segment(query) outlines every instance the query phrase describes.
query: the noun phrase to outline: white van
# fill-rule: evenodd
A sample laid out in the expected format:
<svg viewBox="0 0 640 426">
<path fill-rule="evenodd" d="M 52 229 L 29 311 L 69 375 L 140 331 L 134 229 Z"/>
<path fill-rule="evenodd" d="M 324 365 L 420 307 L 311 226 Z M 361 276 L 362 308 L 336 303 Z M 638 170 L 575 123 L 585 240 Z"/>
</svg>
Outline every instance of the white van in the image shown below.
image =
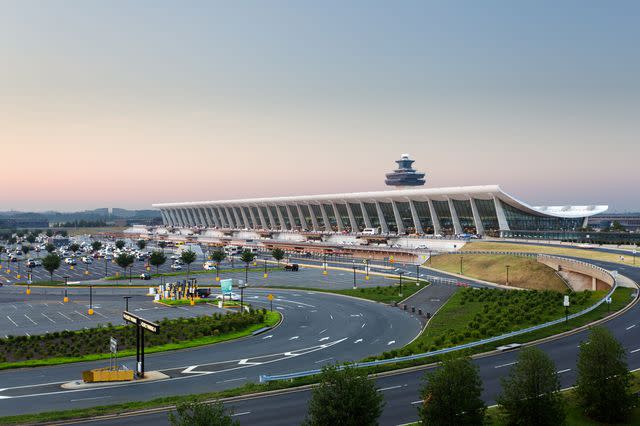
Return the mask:
<svg viewBox="0 0 640 426">
<path fill-rule="evenodd" d="M 366 235 L 377 235 L 379 232 L 379 228 L 364 228 L 361 234 Z"/>
<path fill-rule="evenodd" d="M 241 253 L 241 248 L 237 246 L 229 245 L 224 247 L 224 251 L 228 256 L 232 256 L 237 255 Z"/>
</svg>

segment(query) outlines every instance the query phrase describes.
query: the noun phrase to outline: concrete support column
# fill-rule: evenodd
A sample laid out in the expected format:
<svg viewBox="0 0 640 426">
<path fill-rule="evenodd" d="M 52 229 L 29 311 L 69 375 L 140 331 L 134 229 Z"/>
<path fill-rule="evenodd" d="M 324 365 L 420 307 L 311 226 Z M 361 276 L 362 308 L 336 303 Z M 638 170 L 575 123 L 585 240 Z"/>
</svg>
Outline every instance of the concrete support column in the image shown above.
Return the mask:
<svg viewBox="0 0 640 426">
<path fill-rule="evenodd" d="M 597 289 L 597 279 L 594 277 L 592 277 L 592 286 L 591 290 L 594 291 L 598 290 Z"/>
<path fill-rule="evenodd" d="M 301 225 L 303 230 L 307 230 L 309 229 L 309 225 L 307 222 L 300 205 L 296 203 L 296 208 L 298 216 L 299 216 Z"/>
<path fill-rule="evenodd" d="M 267 230 L 270 229 L 270 228 L 264 216 L 264 214 L 262 210 L 260 205 L 257 205 L 258 214 L 259 216 L 260 222 L 262 225 L 263 229 Z"/>
<path fill-rule="evenodd" d="M 261 226 L 257 219 L 253 210 L 253 206 L 247 206 L 251 220 L 253 224 L 253 229 L 259 229 Z"/>
<path fill-rule="evenodd" d="M 297 226 L 293 215 L 291 211 L 290 207 L 287 203 L 285 206 L 285 209 L 290 222 L 290 226 L 293 231 L 296 227 Z"/>
<path fill-rule="evenodd" d="M 221 207 L 217 207 L 218 216 L 220 219 L 222 226 L 222 228 L 228 228 L 230 227 L 223 208 Z"/>
<path fill-rule="evenodd" d="M 171 226 L 175 227 L 178 226 L 178 222 L 177 219 L 174 214 L 173 209 L 169 208 L 167 209 L 167 213 L 170 219 L 171 225 Z"/>
<path fill-rule="evenodd" d="M 270 229 L 275 230 L 279 229 L 278 228 L 277 224 L 274 218 L 273 214 L 269 205 L 266 205 L 265 207 L 267 211 L 268 216 L 270 225 Z"/>
<path fill-rule="evenodd" d="M 440 221 L 432 201 L 429 199 L 426 201 L 428 202 L 429 210 L 434 230 L 434 234 L 441 234 L 441 228 Z"/>
<path fill-rule="evenodd" d="M 162 209 L 160 209 L 161 216 L 163 221 L 163 225 L 165 226 L 169 226 L 170 225 L 170 221 L 168 219 L 164 210 Z"/>
<path fill-rule="evenodd" d="M 336 204 L 332 202 L 331 204 L 336 220 L 337 226 L 339 231 L 343 231 L 344 229 L 344 225 L 342 221 L 341 215 L 340 215 L 338 210 Z"/>
<path fill-rule="evenodd" d="M 243 228 L 242 220 L 241 219 L 238 213 L 238 207 L 233 207 L 233 206 L 229 209 L 233 212 L 235 224 L 236 224 L 236 228 L 240 229 Z"/>
<path fill-rule="evenodd" d="M 239 208 L 241 213 L 242 219 L 245 225 L 245 228 L 248 229 L 252 229 L 252 228 L 249 221 L 245 211 L 245 207 L 244 206 L 240 206 Z"/>
<path fill-rule="evenodd" d="M 199 219 L 200 225 L 204 227 L 208 226 L 207 225 L 203 214 L 202 207 L 196 207 L 195 209 L 197 212 Z"/>
<path fill-rule="evenodd" d="M 225 206 L 224 209 L 227 219 L 229 227 L 229 228 L 233 229 L 236 228 L 236 225 L 232 214 L 229 208 Z"/>
<path fill-rule="evenodd" d="M 360 202 L 360 206 L 365 224 L 365 225 L 367 228 L 371 228 L 373 227 L 369 216 L 364 204 L 364 202 Z"/>
<path fill-rule="evenodd" d="M 185 209 L 181 208 L 177 210 L 180 214 L 181 220 L 181 224 L 183 227 L 187 227 L 189 226 L 189 222 L 186 215 Z"/>
<path fill-rule="evenodd" d="M 209 207 L 208 210 L 212 219 L 213 219 L 214 226 L 218 227 L 219 228 L 221 227 L 220 222 L 217 216 L 217 214 L 214 208 L 213 207 Z"/>
<path fill-rule="evenodd" d="M 417 234 L 424 234 L 424 232 L 422 226 L 420 222 L 419 216 L 412 200 L 408 199 L 409 204 L 413 222 Z"/>
<path fill-rule="evenodd" d="M 207 227 L 210 228 L 214 227 L 214 223 L 212 219 L 208 208 L 204 206 L 202 207 L 201 207 L 206 224 Z"/>
<path fill-rule="evenodd" d="M 485 233 L 483 225 L 476 205 L 475 200 L 473 197 L 469 196 L 474 221 L 476 229 L 476 234 L 480 235 L 484 235 Z"/>
<path fill-rule="evenodd" d="M 312 226 L 314 231 L 321 231 L 320 227 L 319 225 L 315 214 L 310 203 L 309 204 L 308 202 L 307 207 L 310 213 L 311 223 L 312 221 Z"/>
<path fill-rule="evenodd" d="M 382 232 L 386 234 L 389 233 L 389 229 L 385 219 L 381 208 L 378 202 L 376 200 L 375 203 L 376 209 L 379 219 L 380 225 Z"/>
<path fill-rule="evenodd" d="M 447 197 L 447 199 L 451 216 L 454 227 L 454 230 L 455 234 L 462 234 L 463 232 L 457 213 L 457 212 L 453 203 L 453 200 Z"/>
<path fill-rule="evenodd" d="M 361 231 L 355 218 L 355 216 L 349 203 L 345 201 L 345 203 L 347 210 L 351 226 L 352 232 L 354 233 L 359 232 Z"/>
<path fill-rule="evenodd" d="M 493 199 L 497 217 L 500 230 L 503 231 L 509 231 L 510 229 L 502 205 L 499 199 L 494 196 L 493 195 Z"/>
<path fill-rule="evenodd" d="M 325 231 L 330 232 L 332 232 L 331 222 L 330 221 L 323 204 L 322 203 L 319 205 L 321 212 L 322 216 L 325 227 Z"/>
<path fill-rule="evenodd" d="M 182 226 L 181 221 L 181 219 L 179 215 L 179 212 L 174 208 L 175 209 L 170 209 L 172 215 L 175 223 L 175 226 L 178 227 Z"/>
<path fill-rule="evenodd" d="M 282 230 L 288 230 L 285 220 L 280 208 L 276 205 L 276 210 L 279 222 Z"/>
<path fill-rule="evenodd" d="M 395 201 L 391 200 L 392 207 L 394 215 L 396 221 L 396 225 L 398 230 L 397 233 L 400 234 L 406 234 L 406 229 L 405 229 L 403 221 L 396 204 Z"/>
</svg>

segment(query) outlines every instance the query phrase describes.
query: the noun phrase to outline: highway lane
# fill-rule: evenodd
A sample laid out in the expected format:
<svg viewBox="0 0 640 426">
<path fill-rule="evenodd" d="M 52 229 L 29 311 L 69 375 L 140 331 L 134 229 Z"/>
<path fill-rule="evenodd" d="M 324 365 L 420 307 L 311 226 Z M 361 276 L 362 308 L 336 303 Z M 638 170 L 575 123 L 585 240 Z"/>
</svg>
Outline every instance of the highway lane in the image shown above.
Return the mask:
<svg viewBox="0 0 640 426">
<path fill-rule="evenodd" d="M 105 361 L 16 371 L 12 370 L 0 372 L 0 411 L 5 415 L 31 412 L 85 407 L 106 403 L 115 403 L 183 393 L 185 388 L 192 392 L 204 392 L 235 387 L 250 381 L 257 382 L 259 374 L 279 374 L 289 371 L 308 368 L 316 368 L 328 363 L 356 360 L 407 344 L 420 332 L 421 323 L 409 314 L 398 309 L 367 301 L 329 294 L 295 290 L 252 289 L 245 292 L 248 301 L 258 306 L 268 306 L 267 293 L 275 294 L 274 307 L 284 314 L 285 320 L 279 327 L 267 333 L 240 340 L 187 350 L 147 355 L 146 359 L 147 369 L 159 370 L 170 376 L 164 381 L 129 384 L 124 386 L 86 389 L 78 391 L 60 390 L 59 383 L 78 379 L 82 370 L 105 365 Z M 124 363 L 132 369 L 134 360 L 125 359 Z"/>
<path fill-rule="evenodd" d="M 237 418 L 243 424 L 270 426 L 296 424 L 304 419 L 310 391 L 301 391 L 282 395 L 268 396 L 239 401 L 228 404 L 238 414 Z M 384 393 L 386 405 L 380 423 L 384 425 L 396 425 L 418 420 L 416 407 L 420 404 L 419 391 L 424 370 L 390 375 L 376 380 L 376 385 Z M 559 372 L 562 387 L 572 386 L 576 379 L 575 367 L 580 343 L 588 337 L 588 331 L 582 331 L 562 338 L 542 343 L 537 345 L 553 359 Z M 627 351 L 629 367 L 634 370 L 640 368 L 640 303 L 620 316 L 606 322 L 605 326 L 611 330 Z M 473 361 L 478 367 L 484 384 L 483 399 L 491 405 L 500 391 L 500 379 L 508 374 L 510 367 L 517 358 L 518 352 L 507 352 L 479 358 Z M 168 425 L 166 412 L 135 417 L 135 424 L 140 425 Z M 616 264 L 592 261 L 596 265 L 613 270 L 619 270 L 636 282 L 640 282 L 640 268 L 624 267 Z M 131 418 L 125 418 L 92 422 L 87 421 L 82 424 L 119 425 L 129 424 Z"/>
</svg>

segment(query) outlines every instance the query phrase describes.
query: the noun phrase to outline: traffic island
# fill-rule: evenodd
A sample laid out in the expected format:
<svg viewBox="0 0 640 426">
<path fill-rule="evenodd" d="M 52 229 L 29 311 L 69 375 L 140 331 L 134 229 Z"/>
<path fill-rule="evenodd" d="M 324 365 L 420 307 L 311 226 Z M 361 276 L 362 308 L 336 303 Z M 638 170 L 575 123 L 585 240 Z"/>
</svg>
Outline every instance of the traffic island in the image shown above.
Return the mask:
<svg viewBox="0 0 640 426">
<path fill-rule="evenodd" d="M 84 389 L 124 384 L 132 382 L 136 383 L 156 381 L 169 378 L 169 376 L 158 371 L 149 371 L 145 373 L 143 378 L 133 378 L 133 370 L 128 370 L 131 374 L 131 379 L 90 382 L 87 382 L 83 380 L 77 380 L 65 383 L 61 385 L 61 388 L 68 390 Z M 83 377 L 86 372 L 83 372 Z"/>
</svg>

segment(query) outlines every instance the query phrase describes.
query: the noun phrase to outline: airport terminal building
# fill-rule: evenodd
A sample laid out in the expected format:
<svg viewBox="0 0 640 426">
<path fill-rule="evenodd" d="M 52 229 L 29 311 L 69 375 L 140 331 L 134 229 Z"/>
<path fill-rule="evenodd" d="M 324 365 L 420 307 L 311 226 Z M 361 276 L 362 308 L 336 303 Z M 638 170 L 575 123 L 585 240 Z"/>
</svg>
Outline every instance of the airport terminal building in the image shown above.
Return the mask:
<svg viewBox="0 0 640 426">
<path fill-rule="evenodd" d="M 208 228 L 226 231 L 245 231 L 310 233 L 375 234 L 394 236 L 414 235 L 421 236 L 440 236 L 470 234 L 498 236 L 520 236 L 553 232 L 566 232 L 577 231 L 587 226 L 589 217 L 607 211 L 607 205 L 560 206 L 531 206 L 502 191 L 498 185 L 439 188 L 423 188 L 425 174 L 414 170 L 408 154 L 403 154 L 397 162 L 398 168 L 386 175 L 386 184 L 397 188 L 387 191 L 211 201 L 154 204 L 160 211 L 165 226 L 183 228 Z"/>
</svg>

